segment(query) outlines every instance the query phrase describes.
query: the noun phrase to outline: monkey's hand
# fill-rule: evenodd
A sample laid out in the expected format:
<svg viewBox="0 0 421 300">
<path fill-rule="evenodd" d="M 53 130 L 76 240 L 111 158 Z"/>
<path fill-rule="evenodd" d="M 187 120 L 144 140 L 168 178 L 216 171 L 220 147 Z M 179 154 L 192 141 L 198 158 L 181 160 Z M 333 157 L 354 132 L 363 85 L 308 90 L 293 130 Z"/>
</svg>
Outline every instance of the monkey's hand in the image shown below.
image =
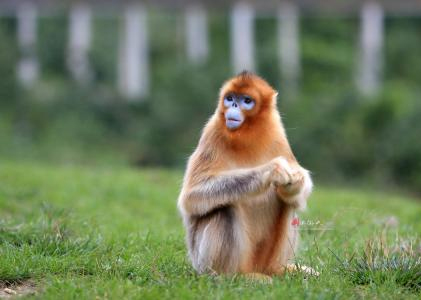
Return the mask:
<svg viewBox="0 0 421 300">
<path fill-rule="evenodd" d="M 286 159 L 280 156 L 274 159 L 270 162 L 271 168 L 270 181 L 276 186 L 282 186 L 292 188 L 292 186 L 299 182 L 301 178 L 300 173 L 294 170 L 291 166 Z"/>
<path fill-rule="evenodd" d="M 278 157 L 271 161 L 273 165 L 273 169 L 271 178 L 277 194 L 280 200 L 292 206 L 296 209 L 303 210 L 306 206 L 306 201 L 312 189 L 312 182 L 308 171 L 297 164 L 293 165 L 289 163 L 282 157 Z"/>
</svg>

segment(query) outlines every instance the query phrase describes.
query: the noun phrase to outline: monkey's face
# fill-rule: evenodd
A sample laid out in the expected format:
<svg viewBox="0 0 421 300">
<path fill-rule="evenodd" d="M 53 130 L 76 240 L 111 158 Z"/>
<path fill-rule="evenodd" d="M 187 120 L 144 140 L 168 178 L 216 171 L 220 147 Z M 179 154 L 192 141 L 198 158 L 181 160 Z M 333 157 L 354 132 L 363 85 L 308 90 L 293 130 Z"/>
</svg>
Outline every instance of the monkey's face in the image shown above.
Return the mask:
<svg viewBox="0 0 421 300">
<path fill-rule="evenodd" d="M 225 96 L 223 101 L 225 109 L 225 120 L 227 128 L 231 130 L 234 130 L 240 127 L 243 123 L 245 119 L 246 112 L 251 111 L 255 106 L 255 101 L 249 96 L 240 94 L 230 93 Z"/>
<path fill-rule="evenodd" d="M 265 122 L 268 112 L 275 108 L 276 96 L 276 91 L 265 81 L 261 78 L 249 72 L 243 72 L 227 81 L 221 89 L 220 97 L 219 110 L 221 118 L 224 120 L 226 128 L 231 131 L 235 131 L 243 127 L 252 128 L 259 123 Z"/>
</svg>

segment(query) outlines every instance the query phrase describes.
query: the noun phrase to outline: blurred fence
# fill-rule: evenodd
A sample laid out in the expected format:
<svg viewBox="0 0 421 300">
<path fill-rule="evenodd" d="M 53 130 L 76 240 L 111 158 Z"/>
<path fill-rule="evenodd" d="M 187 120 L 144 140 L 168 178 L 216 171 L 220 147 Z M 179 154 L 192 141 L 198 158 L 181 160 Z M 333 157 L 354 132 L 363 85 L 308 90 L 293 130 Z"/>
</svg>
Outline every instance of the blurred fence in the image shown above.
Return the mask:
<svg viewBox="0 0 421 300">
<path fill-rule="evenodd" d="M 254 27 L 255 19 L 261 16 L 276 16 L 278 22 L 277 31 L 279 67 L 283 82 L 287 82 L 287 88 L 297 89 L 301 71 L 300 54 L 300 36 L 299 19 L 301 15 L 324 17 L 331 15 L 344 17 L 359 16 L 360 21 L 359 30 L 358 60 L 355 72 L 355 84 L 362 94 L 369 96 L 375 95 L 381 86 L 383 59 L 382 54 L 385 16 L 406 16 L 415 15 L 421 12 L 421 2 L 416 0 L 396 1 L 338 1 L 328 0 L 306 1 L 193 1 L 112 1 L 108 0 L 86 1 L 49 1 L 43 0 L 23 1 L 3 0 L 0 5 L 0 14 L 14 15 L 17 19 L 17 33 L 20 55 L 17 70 L 18 79 L 23 87 L 30 88 L 41 75 L 36 49 L 37 41 L 37 22 L 39 18 L 62 11 L 68 11 L 68 27 L 67 66 L 74 79 L 82 85 L 90 81 L 92 77 L 88 55 L 92 39 L 92 17 L 114 14 L 121 15 L 121 26 L 119 36 L 118 56 L 116 69 L 118 74 L 117 85 L 120 93 L 128 99 L 141 99 L 149 94 L 150 86 L 150 74 L 148 31 L 148 9 L 153 6 L 165 9 L 182 9 L 185 14 L 185 47 L 187 56 L 192 64 L 200 64 L 206 61 L 212 46 L 209 41 L 208 22 L 207 11 L 226 9 L 230 9 L 230 42 L 232 71 L 238 72 L 244 69 L 255 70 L 255 44 Z"/>
<path fill-rule="evenodd" d="M 279 91 L 278 105 L 295 154 L 302 164 L 311 170 L 316 180 L 371 180 L 404 186 L 420 192 L 421 182 L 421 108 L 419 79 L 421 75 L 421 1 L 354 1 L 337 0 L 257 1 L 190 1 L 184 0 L 126 1 L 108 0 L 76 1 L 30 0 L 22 1 L 0 0 L 0 145 L 0 159 L 23 159 L 70 163 L 126 163 L 136 165 L 184 166 L 186 158 L 195 146 L 204 122 L 214 110 L 218 88 L 227 77 L 244 68 L 255 70 Z"/>
</svg>

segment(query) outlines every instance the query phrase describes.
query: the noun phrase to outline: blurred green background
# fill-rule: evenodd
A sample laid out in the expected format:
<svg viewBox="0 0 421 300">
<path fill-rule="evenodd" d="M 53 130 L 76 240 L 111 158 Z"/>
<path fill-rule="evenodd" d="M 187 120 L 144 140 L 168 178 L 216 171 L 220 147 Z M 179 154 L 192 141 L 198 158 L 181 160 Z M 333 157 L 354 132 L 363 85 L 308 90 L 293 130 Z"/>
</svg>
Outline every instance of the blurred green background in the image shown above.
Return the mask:
<svg viewBox="0 0 421 300">
<path fill-rule="evenodd" d="M 119 32 L 121 20 L 117 15 L 93 16 L 93 34 L 89 57 L 94 77 L 91 83 L 82 86 L 73 81 L 66 67 L 67 16 L 65 11 L 41 17 L 38 24 L 38 37 L 36 51 L 40 64 L 40 78 L 31 89 L 23 89 L 16 80 L 16 67 L 19 57 L 16 35 L 17 23 L 13 16 L 3 15 L 0 19 L 0 159 L 16 161 L 29 160 L 60 164 L 156 166 L 183 168 L 199 137 L 201 129 L 215 108 L 219 88 L 224 80 L 234 75 L 230 66 L 229 13 L 224 11 L 209 11 L 209 59 L 203 64 L 191 64 L 186 57 L 182 11 L 151 8 L 148 12 L 151 89 L 149 96 L 135 101 L 128 101 L 118 93 L 116 81 Z M 355 88 L 355 74 L 359 36 L 359 17 L 300 17 L 300 39 L 302 72 L 297 92 L 292 96 L 282 83 L 277 52 L 276 17 L 258 15 L 255 21 L 256 72 L 267 80 L 280 92 L 278 105 L 293 149 L 301 163 L 312 172 L 316 181 L 334 184 L 339 182 L 376 184 L 402 188 L 412 192 L 421 193 L 421 51 L 421 17 L 386 17 L 383 52 L 384 62 L 381 91 L 374 97 L 365 97 Z"/>
</svg>

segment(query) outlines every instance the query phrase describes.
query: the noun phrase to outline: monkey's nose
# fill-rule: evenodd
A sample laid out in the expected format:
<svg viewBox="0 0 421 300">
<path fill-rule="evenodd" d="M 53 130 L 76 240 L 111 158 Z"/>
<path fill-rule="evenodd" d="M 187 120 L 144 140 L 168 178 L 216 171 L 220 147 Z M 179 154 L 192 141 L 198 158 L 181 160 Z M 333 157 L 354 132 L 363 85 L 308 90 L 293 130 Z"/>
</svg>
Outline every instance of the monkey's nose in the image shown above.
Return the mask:
<svg viewBox="0 0 421 300">
<path fill-rule="evenodd" d="M 232 106 L 234 107 L 238 107 L 238 104 L 234 102 Z"/>
</svg>

